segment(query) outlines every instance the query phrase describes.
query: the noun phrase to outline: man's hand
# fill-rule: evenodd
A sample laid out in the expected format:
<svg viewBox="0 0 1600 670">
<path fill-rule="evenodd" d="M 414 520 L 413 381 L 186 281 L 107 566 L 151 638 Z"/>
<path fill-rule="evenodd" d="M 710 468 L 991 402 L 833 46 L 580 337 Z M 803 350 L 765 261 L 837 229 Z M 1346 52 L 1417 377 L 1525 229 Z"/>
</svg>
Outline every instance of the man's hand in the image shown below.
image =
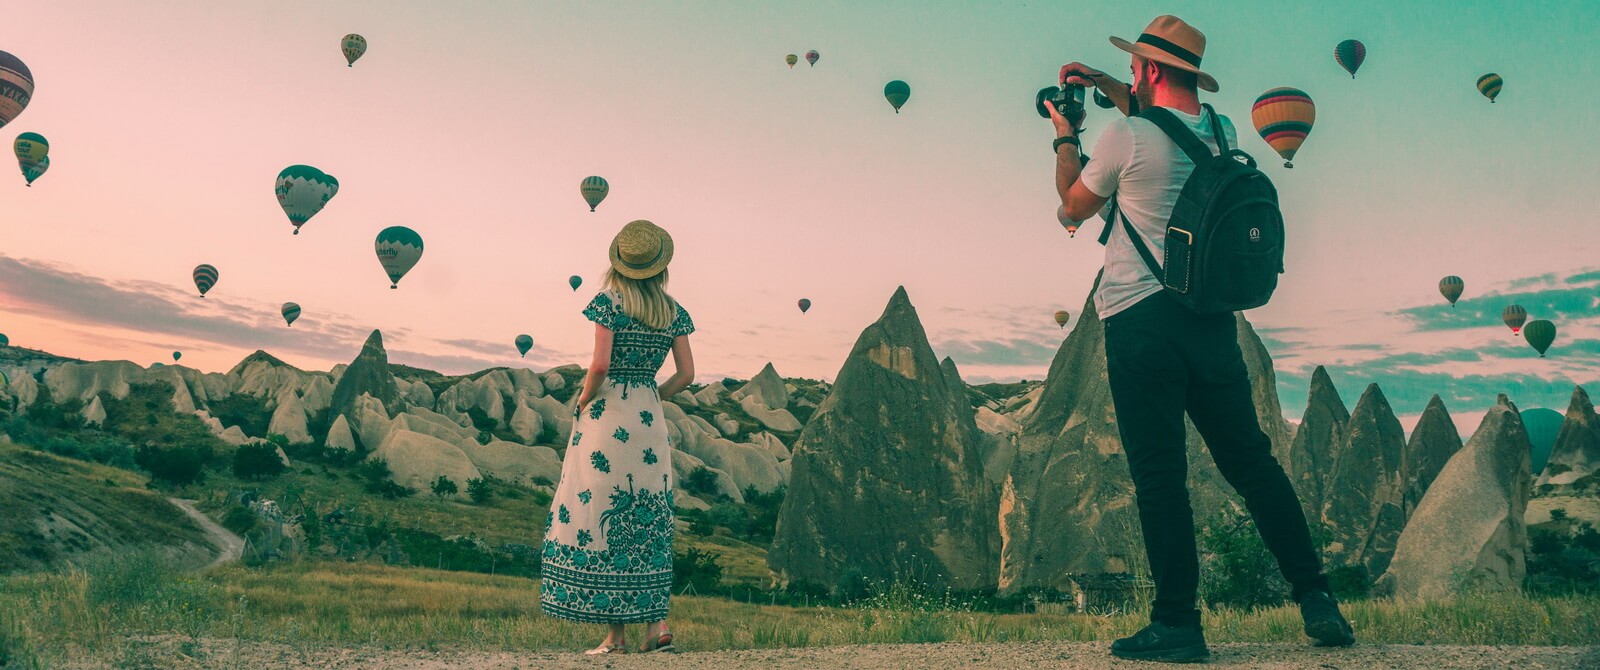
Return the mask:
<svg viewBox="0 0 1600 670">
<path fill-rule="evenodd" d="M 1058 138 L 1076 134 L 1076 130 L 1069 121 L 1062 116 L 1055 107 L 1055 105 L 1049 103 L 1042 105 L 1048 110 Z"/>
<path fill-rule="evenodd" d="M 1102 78 L 1109 79 L 1105 73 L 1077 62 L 1062 66 L 1059 82 L 1064 85 L 1068 84 L 1089 87 L 1098 87 Z"/>
</svg>

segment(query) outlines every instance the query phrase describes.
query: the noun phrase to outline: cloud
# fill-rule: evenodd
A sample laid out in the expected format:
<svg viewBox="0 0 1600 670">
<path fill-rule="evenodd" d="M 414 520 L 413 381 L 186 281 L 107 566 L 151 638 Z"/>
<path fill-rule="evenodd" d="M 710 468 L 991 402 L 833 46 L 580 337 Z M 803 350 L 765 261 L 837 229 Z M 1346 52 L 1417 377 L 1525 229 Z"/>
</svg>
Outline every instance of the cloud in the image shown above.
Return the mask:
<svg viewBox="0 0 1600 670">
<path fill-rule="evenodd" d="M 1055 355 L 1060 343 L 1018 338 L 1008 339 L 942 340 L 933 344 L 934 350 L 944 356 L 948 356 L 963 366 L 1047 366 Z"/>
<path fill-rule="evenodd" d="M 1595 290 L 1600 287 L 1600 271 L 1586 271 L 1558 280 L 1554 273 L 1513 280 L 1502 290 L 1491 290 L 1482 295 L 1458 300 L 1454 307 L 1444 303 L 1400 309 L 1395 314 L 1411 321 L 1419 331 L 1436 331 L 1478 327 L 1501 322 L 1501 312 L 1509 304 L 1519 304 L 1527 310 L 1529 320 L 1546 319 L 1561 323 L 1566 321 L 1595 318 Z"/>
</svg>

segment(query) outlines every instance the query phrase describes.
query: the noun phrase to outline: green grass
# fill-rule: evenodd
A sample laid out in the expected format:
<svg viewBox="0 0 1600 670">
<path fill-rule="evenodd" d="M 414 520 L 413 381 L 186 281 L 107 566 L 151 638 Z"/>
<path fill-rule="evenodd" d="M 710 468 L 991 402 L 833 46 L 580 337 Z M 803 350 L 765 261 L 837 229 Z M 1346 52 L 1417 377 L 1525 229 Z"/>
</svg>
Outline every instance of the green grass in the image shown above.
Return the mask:
<svg viewBox="0 0 1600 670">
<path fill-rule="evenodd" d="M 392 648 L 459 648 L 489 650 L 579 650 L 595 643 L 600 627 L 556 621 L 537 613 L 538 582 L 523 578 L 354 563 L 292 563 L 257 570 L 234 566 L 187 577 L 135 557 L 131 562 L 99 563 L 68 573 L 11 577 L 0 582 L 0 653 L 9 653 L 20 667 L 77 660 L 125 659 L 138 653 L 138 636 L 163 635 L 186 641 L 179 648 L 198 654 L 204 637 L 283 643 L 298 648 L 359 645 Z M 882 643 L 1050 641 L 1105 641 L 1137 630 L 1146 621 L 1142 615 L 990 614 L 939 601 L 890 595 L 845 608 L 767 606 L 714 598 L 674 597 L 671 619 L 680 644 L 686 651 Z M 1466 597 L 1446 602 L 1367 601 L 1348 605 L 1348 612 L 1364 643 L 1508 645 L 1594 645 L 1600 625 L 1600 599 L 1579 597 L 1533 598 L 1503 595 Z M 1206 612 L 1207 637 L 1215 642 L 1304 643 L 1295 609 L 1283 607 L 1248 611 L 1221 609 Z M 143 659 L 160 667 L 162 659 Z"/>
</svg>

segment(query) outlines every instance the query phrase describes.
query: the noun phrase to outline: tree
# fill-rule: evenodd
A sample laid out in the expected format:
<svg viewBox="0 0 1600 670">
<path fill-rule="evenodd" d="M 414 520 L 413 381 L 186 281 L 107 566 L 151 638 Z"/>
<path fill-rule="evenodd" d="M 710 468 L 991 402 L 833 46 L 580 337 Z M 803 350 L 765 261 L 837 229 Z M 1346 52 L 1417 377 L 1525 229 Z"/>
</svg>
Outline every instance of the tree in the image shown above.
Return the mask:
<svg viewBox="0 0 1600 670">
<path fill-rule="evenodd" d="M 475 503 L 480 504 L 486 504 L 492 497 L 493 493 L 487 478 L 474 478 L 468 480 L 467 485 L 468 494 Z"/>
<path fill-rule="evenodd" d="M 456 494 L 459 490 L 457 484 L 442 474 L 431 484 L 430 489 L 436 497 L 442 497 Z"/>
<path fill-rule="evenodd" d="M 718 474 L 701 465 L 694 470 L 685 478 L 683 488 L 692 494 L 704 498 L 714 498 L 717 493 L 717 475 Z"/>
<path fill-rule="evenodd" d="M 232 465 L 234 474 L 243 479 L 260 479 L 276 476 L 282 473 L 286 467 L 278 454 L 278 448 L 270 443 L 255 443 L 239 446 L 235 452 Z"/>
</svg>

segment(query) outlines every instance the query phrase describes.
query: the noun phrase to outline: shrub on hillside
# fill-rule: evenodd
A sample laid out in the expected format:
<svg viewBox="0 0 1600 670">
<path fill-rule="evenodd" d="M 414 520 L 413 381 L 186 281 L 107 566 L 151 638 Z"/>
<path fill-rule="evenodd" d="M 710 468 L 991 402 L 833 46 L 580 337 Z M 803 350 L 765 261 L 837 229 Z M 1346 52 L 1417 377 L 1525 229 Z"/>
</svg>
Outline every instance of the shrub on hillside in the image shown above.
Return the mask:
<svg viewBox="0 0 1600 670">
<path fill-rule="evenodd" d="M 245 505 L 235 504 L 230 507 L 221 520 L 221 525 L 236 534 L 242 536 L 247 534 L 255 529 L 257 524 L 257 515 Z"/>
<path fill-rule="evenodd" d="M 154 479 L 177 485 L 189 484 L 202 479 L 203 467 L 213 459 L 213 453 L 209 444 L 195 444 L 172 446 L 159 446 L 151 444 L 139 447 L 135 452 L 134 459 L 137 465 L 150 473 Z"/>
<path fill-rule="evenodd" d="M 207 407 L 208 412 L 225 426 L 237 426 L 247 435 L 254 437 L 264 437 L 270 424 L 272 413 L 266 398 L 243 393 L 238 393 L 219 400 L 212 400 Z"/>
<path fill-rule="evenodd" d="M 278 454 L 278 447 L 270 443 L 255 443 L 239 446 L 235 452 L 232 463 L 233 473 L 240 478 L 257 480 L 282 474 L 286 467 Z"/>
<path fill-rule="evenodd" d="M 357 470 L 357 474 L 362 481 L 367 492 L 379 495 L 387 499 L 394 499 L 408 497 L 416 493 L 413 489 L 397 484 L 391 480 L 392 473 L 385 459 L 379 458 L 362 461 Z"/>
<path fill-rule="evenodd" d="M 467 484 L 467 492 L 473 502 L 481 505 L 489 502 L 493 496 L 493 492 L 489 481 L 487 477 L 477 478 L 468 479 Z"/>
<path fill-rule="evenodd" d="M 1276 606 L 1288 600 L 1290 588 L 1279 572 L 1275 559 L 1266 547 L 1252 519 L 1246 514 L 1227 510 L 1216 516 L 1201 529 L 1198 540 L 1202 559 L 1200 591 L 1203 601 L 1213 606 L 1223 605 L 1244 608 Z"/>
<path fill-rule="evenodd" d="M 177 413 L 172 403 L 174 391 L 170 383 L 158 382 L 131 385 L 128 395 L 119 400 L 102 398 L 106 412 L 105 430 L 120 436 L 136 445 L 158 445 L 164 448 L 179 447 L 204 448 L 209 454 L 219 451 L 224 445 L 196 415 Z"/>
<path fill-rule="evenodd" d="M 717 562 L 720 554 L 701 550 L 695 547 L 689 547 L 685 552 L 673 554 L 674 584 L 680 588 L 693 587 L 694 592 L 703 595 L 717 593 L 724 568 Z"/>
<path fill-rule="evenodd" d="M 69 399 L 59 403 L 55 402 L 48 386 L 41 384 L 38 388 L 38 394 L 33 404 L 29 406 L 27 413 L 28 420 L 40 427 L 49 430 L 75 430 L 83 426 L 82 411 L 85 405 L 83 401 L 75 398 Z"/>
<path fill-rule="evenodd" d="M 430 486 L 431 492 L 437 497 L 443 497 L 447 495 L 455 495 L 459 490 L 457 484 L 452 480 L 441 474 Z"/>
<path fill-rule="evenodd" d="M 705 499 L 715 499 L 717 495 L 717 474 L 703 466 L 695 468 L 684 480 L 683 488 L 697 497 Z"/>
</svg>

